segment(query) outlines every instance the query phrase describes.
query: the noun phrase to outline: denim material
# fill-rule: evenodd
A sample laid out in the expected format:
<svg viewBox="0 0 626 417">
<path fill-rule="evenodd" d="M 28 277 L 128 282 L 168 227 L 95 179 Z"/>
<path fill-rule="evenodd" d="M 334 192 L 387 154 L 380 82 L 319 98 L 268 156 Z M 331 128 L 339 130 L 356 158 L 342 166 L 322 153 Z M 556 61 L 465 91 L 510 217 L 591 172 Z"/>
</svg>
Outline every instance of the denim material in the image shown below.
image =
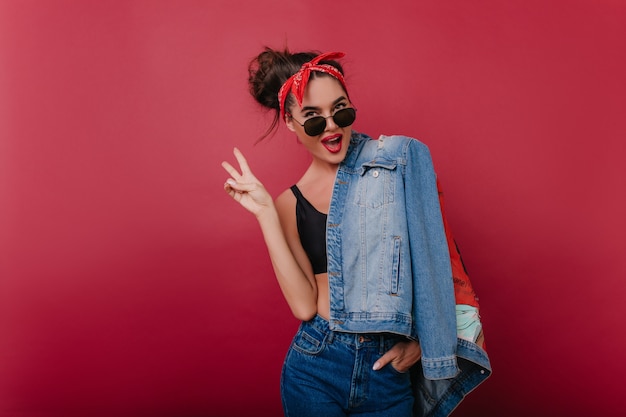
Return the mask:
<svg viewBox="0 0 626 417">
<path fill-rule="evenodd" d="M 331 331 L 328 322 L 319 315 L 310 321 L 302 323 L 292 343 L 284 363 L 281 379 L 281 390 L 284 412 L 287 417 L 323 416 L 327 417 L 342 416 L 379 417 L 385 416 L 404 417 L 412 416 L 414 399 L 411 387 L 411 377 L 409 372 L 399 373 L 390 364 L 377 371 L 372 370 L 373 363 L 397 342 L 406 339 L 400 335 L 380 333 L 344 333 Z"/>
<path fill-rule="evenodd" d="M 466 396 L 491 375 L 491 370 L 487 354 L 479 347 L 473 343 L 462 339 L 458 339 L 457 352 L 457 360 L 460 370 L 459 374 L 453 378 L 440 380 L 430 380 L 425 378 L 420 362 L 413 366 L 410 371 L 415 399 L 413 417 L 447 417 L 452 413 Z"/>
<path fill-rule="evenodd" d="M 434 170 L 428 148 L 417 140 L 402 136 L 381 136 L 378 141 L 354 131 L 348 152 L 337 173 L 327 223 L 328 272 L 330 292 L 330 329 L 334 331 L 365 333 L 391 332 L 421 341 L 422 359 L 409 370 L 415 397 L 413 416 L 446 417 L 455 409 L 465 396 L 491 375 L 491 365 L 486 352 L 474 343 L 457 337 L 456 304 L 451 265 L 451 253 L 448 248 Z"/>
<path fill-rule="evenodd" d="M 444 229 L 435 173 L 428 148 L 417 140 L 402 136 L 381 136 L 377 141 L 354 131 L 346 157 L 339 167 L 333 190 L 327 224 L 328 273 L 330 292 L 330 326 L 332 330 L 348 332 L 391 332 L 407 336 L 421 342 L 423 372 L 428 379 L 450 379 L 459 372 L 456 362 L 456 317 L 454 292 L 449 250 Z"/>
</svg>

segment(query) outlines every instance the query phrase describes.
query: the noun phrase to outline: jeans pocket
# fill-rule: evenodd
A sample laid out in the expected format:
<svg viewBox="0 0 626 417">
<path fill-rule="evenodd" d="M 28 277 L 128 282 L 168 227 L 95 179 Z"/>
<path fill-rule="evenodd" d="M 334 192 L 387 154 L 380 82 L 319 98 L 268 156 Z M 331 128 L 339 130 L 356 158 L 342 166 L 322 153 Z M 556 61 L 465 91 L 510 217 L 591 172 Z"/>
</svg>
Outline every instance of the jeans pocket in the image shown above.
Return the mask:
<svg viewBox="0 0 626 417">
<path fill-rule="evenodd" d="M 294 338 L 292 345 L 293 349 L 301 353 L 308 355 L 317 355 L 323 350 L 325 343 L 326 336 L 322 333 L 309 328 L 310 329 L 300 329 Z"/>
<path fill-rule="evenodd" d="M 410 368 L 404 371 L 401 371 L 394 367 L 393 363 L 389 363 L 388 366 L 388 367 L 391 371 L 393 373 L 397 375 L 408 375 Z"/>
</svg>

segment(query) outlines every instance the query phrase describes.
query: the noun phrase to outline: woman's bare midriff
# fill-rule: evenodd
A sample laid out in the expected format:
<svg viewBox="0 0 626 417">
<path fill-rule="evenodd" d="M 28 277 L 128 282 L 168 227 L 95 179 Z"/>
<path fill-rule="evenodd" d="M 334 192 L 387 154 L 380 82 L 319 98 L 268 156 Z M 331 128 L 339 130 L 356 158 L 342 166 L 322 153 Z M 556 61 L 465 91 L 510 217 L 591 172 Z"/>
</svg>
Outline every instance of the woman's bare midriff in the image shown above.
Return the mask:
<svg viewBox="0 0 626 417">
<path fill-rule="evenodd" d="M 322 273 L 320 274 L 316 274 L 315 276 L 317 284 L 318 293 L 317 302 L 317 313 L 322 317 L 327 320 L 329 320 L 330 313 L 329 300 L 328 273 Z"/>
</svg>

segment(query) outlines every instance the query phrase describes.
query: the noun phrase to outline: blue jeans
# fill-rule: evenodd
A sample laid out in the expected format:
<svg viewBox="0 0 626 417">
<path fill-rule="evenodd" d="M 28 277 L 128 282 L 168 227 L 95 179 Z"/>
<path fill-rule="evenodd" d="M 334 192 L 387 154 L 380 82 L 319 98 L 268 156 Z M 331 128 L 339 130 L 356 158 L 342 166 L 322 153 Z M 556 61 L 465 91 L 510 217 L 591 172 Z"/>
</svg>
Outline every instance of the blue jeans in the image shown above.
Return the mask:
<svg viewBox="0 0 626 417">
<path fill-rule="evenodd" d="M 407 417 L 412 416 L 413 397 L 409 372 L 404 373 L 396 371 L 390 364 L 377 371 L 372 370 L 373 363 L 396 343 L 406 339 L 402 336 L 385 333 L 381 334 L 358 334 L 331 331 L 326 320 L 318 316 L 310 321 L 302 323 L 294 338 L 283 365 L 281 380 L 281 392 L 284 412 L 286 417 L 333 417 L 338 416 L 380 417 L 384 416 Z"/>
</svg>

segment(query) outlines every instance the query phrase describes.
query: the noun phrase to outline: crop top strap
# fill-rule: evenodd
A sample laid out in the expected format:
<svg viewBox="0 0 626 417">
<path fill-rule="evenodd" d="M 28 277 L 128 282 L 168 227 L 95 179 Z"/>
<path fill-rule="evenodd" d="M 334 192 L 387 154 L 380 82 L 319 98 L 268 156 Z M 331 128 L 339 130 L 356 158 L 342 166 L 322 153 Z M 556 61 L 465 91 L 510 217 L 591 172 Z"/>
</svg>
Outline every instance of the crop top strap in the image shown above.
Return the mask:
<svg viewBox="0 0 626 417">
<path fill-rule="evenodd" d="M 303 201 L 308 202 L 304 197 L 298 187 L 295 184 L 290 187 L 290 188 L 293 193 L 295 196 L 298 202 Z"/>
</svg>

